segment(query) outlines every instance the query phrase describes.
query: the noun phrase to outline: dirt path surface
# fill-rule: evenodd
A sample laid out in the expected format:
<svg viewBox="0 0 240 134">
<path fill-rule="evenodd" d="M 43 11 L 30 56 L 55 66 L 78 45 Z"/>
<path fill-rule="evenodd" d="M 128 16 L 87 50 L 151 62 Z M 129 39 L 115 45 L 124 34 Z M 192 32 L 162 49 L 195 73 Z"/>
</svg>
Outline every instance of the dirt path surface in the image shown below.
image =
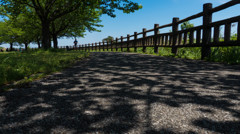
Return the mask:
<svg viewBox="0 0 240 134">
<path fill-rule="evenodd" d="M 144 55 L 125 53 L 92 53 L 91 58 L 73 67 L 44 79 L 32 83 L 32 88 L 22 89 L 16 89 L 0 94 L 0 133 L 63 133 L 140 133 L 235 133 L 240 133 L 240 66 L 232 66 L 205 62 Z"/>
</svg>

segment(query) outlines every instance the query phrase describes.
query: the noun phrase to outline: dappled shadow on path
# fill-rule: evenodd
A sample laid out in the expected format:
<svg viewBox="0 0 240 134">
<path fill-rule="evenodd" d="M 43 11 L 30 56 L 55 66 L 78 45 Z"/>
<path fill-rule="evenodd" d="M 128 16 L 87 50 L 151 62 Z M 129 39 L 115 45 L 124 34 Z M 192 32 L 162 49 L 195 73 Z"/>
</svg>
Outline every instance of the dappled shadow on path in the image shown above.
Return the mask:
<svg viewBox="0 0 240 134">
<path fill-rule="evenodd" d="M 39 133 L 48 132 L 88 133 L 100 132 L 105 133 L 203 133 L 207 132 L 234 133 L 240 133 L 240 105 L 240 75 L 239 66 L 232 66 L 196 61 L 135 54 L 123 53 L 93 53 L 90 59 L 73 67 L 42 80 L 33 83 L 31 88 L 25 89 L 15 89 L 11 91 L 0 94 L 0 133 Z"/>
</svg>

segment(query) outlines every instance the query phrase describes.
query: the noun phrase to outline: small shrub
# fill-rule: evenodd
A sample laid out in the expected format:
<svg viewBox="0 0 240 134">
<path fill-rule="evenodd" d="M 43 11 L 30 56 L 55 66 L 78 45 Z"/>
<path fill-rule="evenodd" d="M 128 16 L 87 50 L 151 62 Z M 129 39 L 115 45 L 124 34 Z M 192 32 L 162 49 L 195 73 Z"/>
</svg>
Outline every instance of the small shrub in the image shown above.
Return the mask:
<svg viewBox="0 0 240 134">
<path fill-rule="evenodd" d="M 222 47 L 212 48 L 212 52 L 210 58 L 207 60 L 215 62 L 220 62 L 230 64 L 240 64 L 240 47 L 236 46 L 237 47 Z"/>
</svg>

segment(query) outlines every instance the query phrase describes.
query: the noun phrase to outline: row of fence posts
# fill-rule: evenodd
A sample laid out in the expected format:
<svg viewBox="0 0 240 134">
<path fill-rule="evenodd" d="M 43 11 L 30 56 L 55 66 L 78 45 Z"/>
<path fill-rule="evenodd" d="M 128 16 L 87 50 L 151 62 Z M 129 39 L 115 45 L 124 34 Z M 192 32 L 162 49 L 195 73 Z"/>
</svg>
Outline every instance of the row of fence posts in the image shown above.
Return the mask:
<svg viewBox="0 0 240 134">
<path fill-rule="evenodd" d="M 211 52 L 210 46 L 207 45 L 211 42 L 211 27 L 209 27 L 209 25 L 212 21 L 212 15 L 213 13 L 211 12 L 212 8 L 212 4 L 210 3 L 206 3 L 208 4 L 204 4 L 203 9 L 203 24 L 202 49 L 201 51 L 202 57 L 203 60 L 206 57 L 210 56 Z M 115 48 L 117 52 L 118 50 L 117 44 L 119 43 L 118 40 L 120 39 L 116 38 L 115 42 L 111 41 L 111 42 L 102 42 L 89 44 L 81 45 L 77 47 L 70 47 L 67 49 L 73 50 L 73 49 L 85 51 L 94 51 L 94 46 L 96 52 L 98 47 L 99 50 L 97 51 L 101 51 L 101 48 L 104 52 L 106 46 L 106 50 L 109 51 L 109 48 L 112 52 L 114 50 L 113 46 L 115 43 L 116 48 Z M 177 47 L 178 39 L 179 23 L 179 18 L 175 17 L 172 21 L 172 52 L 173 54 L 177 54 L 178 49 L 177 51 L 178 45 Z M 156 53 L 160 52 L 158 50 L 159 46 L 157 46 L 157 40 L 159 32 L 159 24 L 155 24 L 154 27 L 154 39 L 153 43 L 154 48 L 154 52 Z M 147 31 L 145 28 L 143 28 L 142 33 L 143 40 L 142 41 L 142 51 L 145 52 L 146 52 L 146 45 Z M 136 32 L 134 32 L 134 44 L 133 42 L 134 52 L 138 51 L 137 50 L 136 41 L 138 38 L 138 33 Z M 126 39 L 127 39 L 126 45 L 127 51 L 128 53 L 130 50 L 129 45 L 130 39 L 130 35 L 128 34 Z M 120 41 L 121 39 L 120 46 L 122 52 L 123 50 L 123 37 L 122 35 Z"/>
</svg>

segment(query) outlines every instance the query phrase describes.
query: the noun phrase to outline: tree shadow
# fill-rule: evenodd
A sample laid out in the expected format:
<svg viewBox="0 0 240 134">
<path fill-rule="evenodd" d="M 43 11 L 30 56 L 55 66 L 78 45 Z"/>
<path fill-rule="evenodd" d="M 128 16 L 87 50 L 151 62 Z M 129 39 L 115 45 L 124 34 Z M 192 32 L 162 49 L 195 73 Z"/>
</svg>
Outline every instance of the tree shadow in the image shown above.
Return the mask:
<svg viewBox="0 0 240 134">
<path fill-rule="evenodd" d="M 25 89 L 16 89 L 0 94 L 0 133 L 62 133 L 66 132 L 75 133 L 160 133 L 190 133 L 213 132 L 238 132 L 239 123 L 240 115 L 239 109 L 240 97 L 240 75 L 239 66 L 231 66 L 200 61 L 196 61 L 153 56 L 127 53 L 92 53 L 91 58 L 83 64 L 80 63 L 73 67 L 44 79 L 35 82 L 31 84 L 31 88 Z M 224 124 L 230 128 L 223 129 Z M 214 126 L 220 126 L 213 129 L 211 128 Z M 223 117 L 228 115 L 228 119 Z M 207 122 L 206 126 L 203 122 Z"/>
<path fill-rule="evenodd" d="M 203 118 L 201 119 L 196 120 L 192 123 L 195 125 L 208 130 L 220 133 L 240 133 L 240 121 L 224 121 L 226 122 L 219 121 L 215 121 L 205 118 Z"/>
</svg>

